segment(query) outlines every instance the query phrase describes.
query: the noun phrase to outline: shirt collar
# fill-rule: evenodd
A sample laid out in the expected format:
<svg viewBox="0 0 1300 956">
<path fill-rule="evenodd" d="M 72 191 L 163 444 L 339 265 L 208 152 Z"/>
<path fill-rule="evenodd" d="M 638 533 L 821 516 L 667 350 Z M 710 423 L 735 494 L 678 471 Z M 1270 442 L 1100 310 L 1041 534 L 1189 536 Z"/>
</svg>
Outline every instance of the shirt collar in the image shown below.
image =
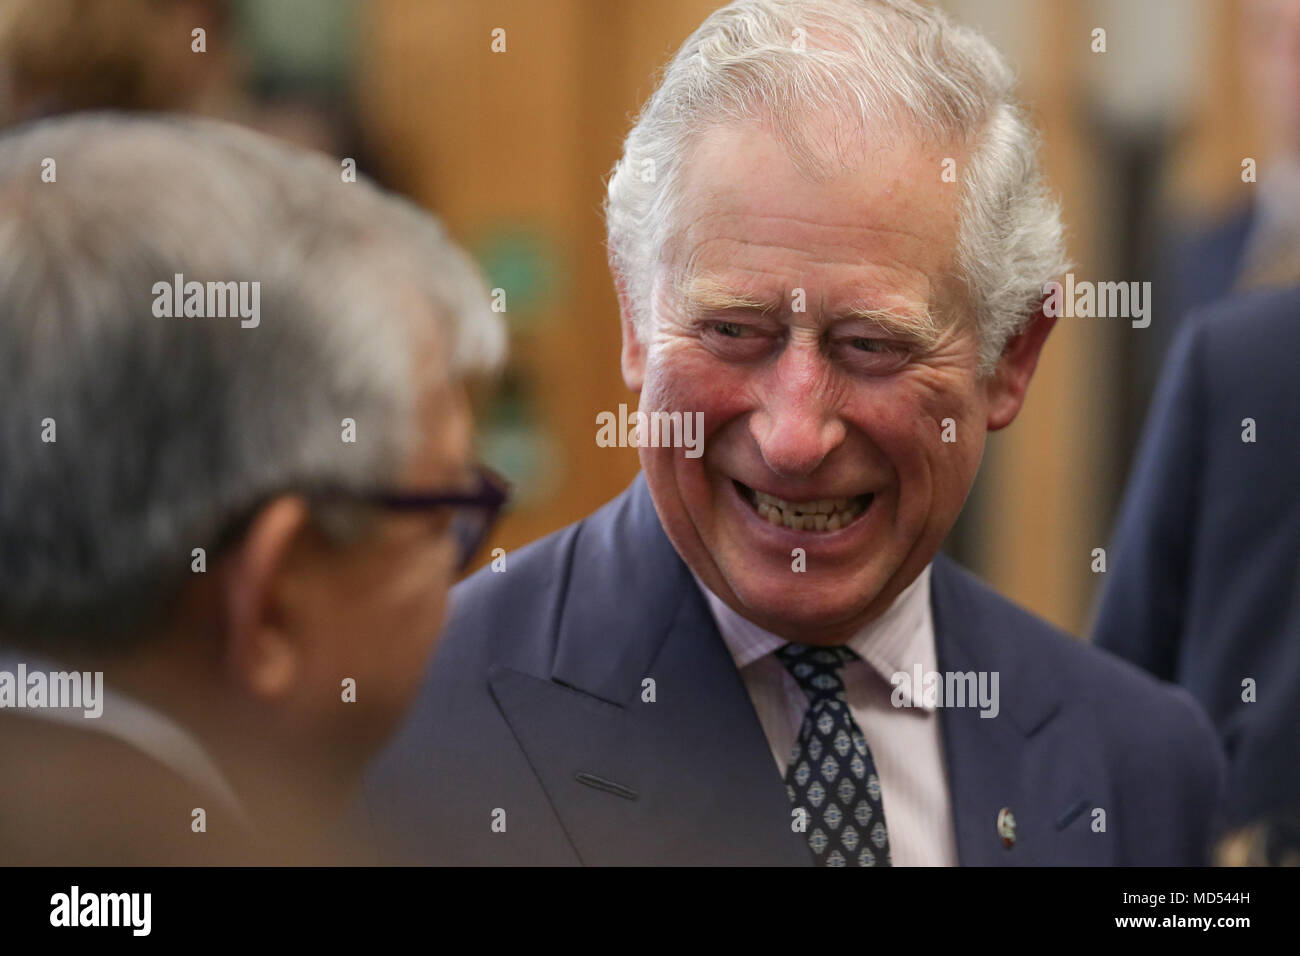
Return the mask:
<svg viewBox="0 0 1300 956">
<path fill-rule="evenodd" d="M 892 685 L 894 675 L 900 673 L 912 674 L 917 666 L 927 673 L 936 669 L 930 582 L 932 565 L 927 564 L 917 578 L 903 590 L 885 612 L 859 630 L 846 644 L 881 678 Z M 696 581 L 707 601 L 719 631 L 737 668 L 742 669 L 771 654 L 789 642 L 763 629 L 729 607 L 696 577 Z M 899 688 L 906 704 L 911 705 L 910 682 L 904 681 Z M 932 703 L 922 709 L 933 710 Z"/>
</svg>

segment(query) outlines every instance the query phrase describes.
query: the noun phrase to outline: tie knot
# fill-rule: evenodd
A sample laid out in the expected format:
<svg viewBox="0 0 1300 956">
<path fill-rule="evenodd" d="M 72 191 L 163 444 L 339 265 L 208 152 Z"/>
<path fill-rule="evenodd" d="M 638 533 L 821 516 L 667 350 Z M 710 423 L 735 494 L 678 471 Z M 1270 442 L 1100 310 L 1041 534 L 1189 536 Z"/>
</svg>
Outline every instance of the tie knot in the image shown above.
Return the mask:
<svg viewBox="0 0 1300 956">
<path fill-rule="evenodd" d="M 823 698 L 843 697 L 844 685 L 839 671 L 846 663 L 859 658 L 854 651 L 845 646 L 827 647 L 814 647 L 791 643 L 774 652 L 808 697 L 810 702 Z"/>
</svg>

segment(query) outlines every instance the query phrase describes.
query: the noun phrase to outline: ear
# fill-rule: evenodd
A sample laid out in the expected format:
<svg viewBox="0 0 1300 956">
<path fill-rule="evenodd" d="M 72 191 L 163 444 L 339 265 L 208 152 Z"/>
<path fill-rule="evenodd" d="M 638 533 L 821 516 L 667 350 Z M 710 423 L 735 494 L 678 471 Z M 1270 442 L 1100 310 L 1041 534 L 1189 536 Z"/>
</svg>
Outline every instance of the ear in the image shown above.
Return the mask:
<svg viewBox="0 0 1300 956">
<path fill-rule="evenodd" d="M 993 375 L 985 382 L 988 413 L 987 426 L 990 431 L 1004 428 L 1014 420 L 1020 409 L 1046 339 L 1056 322 L 1056 318 L 1045 316 L 1041 304 L 1023 330 L 1007 342 Z"/>
<path fill-rule="evenodd" d="M 227 624 L 223 648 L 225 669 L 239 686 L 261 700 L 279 700 L 288 695 L 302 667 L 302 649 L 289 625 L 291 616 L 286 607 L 286 584 L 293 547 L 308 527 L 308 508 L 303 498 L 284 495 L 271 501 L 256 514 L 242 539 L 229 554 L 223 569 L 223 597 Z"/>
<path fill-rule="evenodd" d="M 644 380 L 645 358 L 645 351 L 632 318 L 634 313 L 624 277 L 616 268 L 611 267 L 619 302 L 622 333 L 622 343 L 621 364 L 624 381 L 630 391 L 639 394 Z"/>
</svg>

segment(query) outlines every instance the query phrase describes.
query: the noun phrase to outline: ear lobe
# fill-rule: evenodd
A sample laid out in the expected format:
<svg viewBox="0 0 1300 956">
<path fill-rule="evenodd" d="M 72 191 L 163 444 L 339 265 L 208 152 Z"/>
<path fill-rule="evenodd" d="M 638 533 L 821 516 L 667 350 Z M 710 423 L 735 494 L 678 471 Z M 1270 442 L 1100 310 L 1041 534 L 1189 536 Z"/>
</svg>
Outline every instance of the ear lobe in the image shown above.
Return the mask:
<svg viewBox="0 0 1300 956">
<path fill-rule="evenodd" d="M 223 647 L 227 672 L 238 686 L 264 700 L 277 700 L 289 693 L 300 668 L 301 647 L 292 632 L 285 606 L 285 581 L 291 549 L 308 525 L 307 503 L 297 496 L 281 496 L 263 507 L 251 522 L 245 535 L 231 552 L 223 569 L 223 597 L 227 621 Z"/>
<path fill-rule="evenodd" d="M 632 318 L 634 314 L 625 279 L 619 271 L 611 268 L 619 301 L 621 321 L 622 337 L 621 367 L 625 384 L 631 392 L 640 393 L 644 379 L 645 351 Z"/>
<path fill-rule="evenodd" d="M 1006 344 L 995 371 L 986 383 L 988 407 L 987 427 L 991 431 L 1006 427 L 1014 420 L 1022 405 L 1047 337 L 1056 322 L 1056 317 L 1044 315 L 1042 303 L 1023 329 Z"/>
</svg>

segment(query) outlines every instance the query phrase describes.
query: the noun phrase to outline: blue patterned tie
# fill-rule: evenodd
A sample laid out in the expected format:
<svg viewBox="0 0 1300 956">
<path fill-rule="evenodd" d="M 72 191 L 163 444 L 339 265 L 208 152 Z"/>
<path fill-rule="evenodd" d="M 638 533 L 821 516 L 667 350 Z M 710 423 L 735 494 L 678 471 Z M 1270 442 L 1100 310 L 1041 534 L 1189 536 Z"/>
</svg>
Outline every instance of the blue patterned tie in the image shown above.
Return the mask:
<svg viewBox="0 0 1300 956">
<path fill-rule="evenodd" d="M 787 792 L 794 807 L 806 810 L 806 835 L 816 863 L 827 866 L 890 866 L 891 862 L 880 784 L 868 744 L 850 712 L 839 668 L 858 657 L 849 647 L 814 647 L 790 643 L 775 652 L 810 701 L 786 773 Z"/>
</svg>

